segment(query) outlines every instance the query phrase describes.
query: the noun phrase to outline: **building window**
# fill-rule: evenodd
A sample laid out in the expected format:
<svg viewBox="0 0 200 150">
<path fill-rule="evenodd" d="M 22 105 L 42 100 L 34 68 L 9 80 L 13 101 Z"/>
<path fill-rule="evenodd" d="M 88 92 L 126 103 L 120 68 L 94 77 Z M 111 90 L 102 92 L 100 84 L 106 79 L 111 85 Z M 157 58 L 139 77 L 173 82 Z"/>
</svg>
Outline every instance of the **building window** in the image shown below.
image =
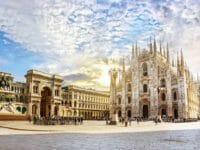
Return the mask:
<svg viewBox="0 0 200 150">
<path fill-rule="evenodd" d="M 77 95 L 78 94 L 74 93 L 74 99 L 77 99 Z"/>
<path fill-rule="evenodd" d="M 132 103 L 131 102 L 131 97 L 129 95 L 128 100 L 128 104 Z"/>
<path fill-rule="evenodd" d="M 165 93 L 162 93 L 161 98 L 164 102 L 166 100 L 166 96 Z"/>
<path fill-rule="evenodd" d="M 166 87 L 166 83 L 165 79 L 162 79 L 161 82 L 161 87 Z"/>
<path fill-rule="evenodd" d="M 38 91 L 38 86 L 33 86 L 33 93 L 36 93 L 37 95 Z"/>
<path fill-rule="evenodd" d="M 128 84 L 128 91 L 131 92 L 131 84 Z"/>
<path fill-rule="evenodd" d="M 148 88 L 147 84 L 144 84 L 143 87 L 143 91 L 144 93 L 148 92 Z"/>
<path fill-rule="evenodd" d="M 59 90 L 55 90 L 55 96 L 59 96 Z"/>
<path fill-rule="evenodd" d="M 142 67 L 143 69 L 143 76 L 148 76 L 148 68 L 146 63 L 143 63 Z"/>
<path fill-rule="evenodd" d="M 178 100 L 177 99 L 177 93 L 175 92 L 174 91 L 173 96 L 174 101 Z"/>
<path fill-rule="evenodd" d="M 74 101 L 74 107 L 77 107 L 77 103 L 78 102 Z"/>
<path fill-rule="evenodd" d="M 20 97 L 20 102 L 23 102 L 24 99 L 22 95 Z"/>
</svg>

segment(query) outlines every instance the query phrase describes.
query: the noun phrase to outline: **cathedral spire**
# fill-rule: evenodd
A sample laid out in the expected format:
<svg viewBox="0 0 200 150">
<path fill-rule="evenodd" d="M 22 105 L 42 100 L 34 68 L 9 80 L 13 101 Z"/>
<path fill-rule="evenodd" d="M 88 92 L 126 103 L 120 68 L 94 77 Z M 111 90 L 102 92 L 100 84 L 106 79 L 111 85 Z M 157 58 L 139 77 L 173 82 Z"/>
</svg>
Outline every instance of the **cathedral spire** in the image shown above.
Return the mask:
<svg viewBox="0 0 200 150">
<path fill-rule="evenodd" d="M 123 56 L 122 63 L 122 72 L 125 72 L 125 60 Z"/>
<path fill-rule="evenodd" d="M 172 66 L 175 67 L 174 57 L 172 57 Z"/>
<path fill-rule="evenodd" d="M 138 50 L 137 41 L 136 42 L 136 49 L 135 47 L 136 54 L 135 52 L 137 58 L 138 54 Z"/>
<path fill-rule="evenodd" d="M 183 70 L 184 66 L 184 59 L 182 49 L 181 50 L 181 67 Z"/>
<path fill-rule="evenodd" d="M 160 53 L 162 56 L 162 45 L 160 40 Z"/>
<path fill-rule="evenodd" d="M 177 67 L 179 70 L 180 63 L 179 59 L 179 55 L 177 51 Z"/>
<path fill-rule="evenodd" d="M 154 46 L 153 44 L 154 48 L 154 54 L 158 53 L 157 52 L 157 49 L 155 37 L 154 35 Z"/>
<path fill-rule="evenodd" d="M 153 53 L 152 40 L 150 36 L 150 52 Z"/>
<path fill-rule="evenodd" d="M 135 51 L 134 44 L 132 44 L 132 58 L 136 57 L 135 56 Z"/>
<path fill-rule="evenodd" d="M 167 44 L 167 62 L 170 62 L 170 57 L 169 53 L 168 42 Z"/>
<path fill-rule="evenodd" d="M 163 56 L 166 57 L 166 51 L 164 46 L 163 49 Z"/>
</svg>

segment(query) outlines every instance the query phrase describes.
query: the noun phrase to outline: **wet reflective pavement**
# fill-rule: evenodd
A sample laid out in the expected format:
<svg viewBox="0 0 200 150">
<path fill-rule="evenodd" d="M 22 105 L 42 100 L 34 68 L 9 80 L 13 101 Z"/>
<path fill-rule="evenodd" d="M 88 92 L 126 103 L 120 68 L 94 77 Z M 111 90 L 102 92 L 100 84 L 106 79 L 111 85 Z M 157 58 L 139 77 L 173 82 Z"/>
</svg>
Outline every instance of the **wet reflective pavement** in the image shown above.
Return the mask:
<svg viewBox="0 0 200 150">
<path fill-rule="evenodd" d="M 23 135 L 0 135 L 0 150 L 161 150 L 159 149 L 166 150 L 200 150 L 200 132 L 199 128 L 194 130 L 164 131 L 145 132 L 125 133 L 109 133 L 97 134 L 91 133 L 93 134 L 81 133 L 65 133 L 45 134 Z"/>
</svg>

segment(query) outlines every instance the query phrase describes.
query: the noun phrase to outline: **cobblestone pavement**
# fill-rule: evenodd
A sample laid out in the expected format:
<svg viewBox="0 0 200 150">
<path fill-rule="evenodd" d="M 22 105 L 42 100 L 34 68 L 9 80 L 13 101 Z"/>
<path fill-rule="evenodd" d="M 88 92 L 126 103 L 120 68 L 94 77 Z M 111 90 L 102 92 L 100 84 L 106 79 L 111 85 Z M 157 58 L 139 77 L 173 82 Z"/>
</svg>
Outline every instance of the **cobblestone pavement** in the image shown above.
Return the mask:
<svg viewBox="0 0 200 150">
<path fill-rule="evenodd" d="M 49 134 L 43 134 L 43 132 L 27 131 L 20 131 L 2 128 L 0 128 L 0 150 L 53 150 L 200 150 L 200 122 L 192 123 L 168 124 L 164 123 L 156 125 L 150 122 L 142 123 L 139 124 L 133 123 L 131 127 L 126 128 L 122 126 L 107 126 L 102 122 L 86 122 L 84 126 L 78 126 L 73 128 L 77 128 L 77 132 L 70 133 L 68 130 L 72 128 L 67 129 L 68 132 L 64 133 L 56 133 L 46 132 Z M 82 132 L 82 130 L 87 130 L 87 132 Z"/>
<path fill-rule="evenodd" d="M 93 134 L 100 133 L 98 134 L 107 133 L 116 133 L 137 132 L 147 132 L 173 130 L 190 130 L 199 129 L 200 131 L 200 122 L 184 123 L 160 123 L 156 125 L 155 124 L 155 123 L 150 121 L 146 122 L 140 122 L 138 125 L 135 121 L 131 123 L 131 126 L 125 127 L 121 123 L 116 126 L 106 125 L 106 121 L 85 121 L 83 125 L 51 125 L 47 126 L 43 125 L 34 125 L 26 121 L 27 122 L 19 121 L 0 121 L 0 135 L 3 135 L 8 134 L 6 135 L 15 134 L 25 134 L 56 133 L 95 133 Z M 8 129 L 16 129 L 14 130 L 3 130 L 7 128 Z"/>
<path fill-rule="evenodd" d="M 46 134 L 22 135 L 4 135 L 0 136 L 0 149 L 3 150 L 63 150 L 162 150 L 199 150 L 200 148 L 199 137 L 200 139 L 200 130 L 181 130 L 177 131 L 167 131 L 147 132 L 129 133 L 95 134 L 76 133 L 52 134 Z"/>
</svg>

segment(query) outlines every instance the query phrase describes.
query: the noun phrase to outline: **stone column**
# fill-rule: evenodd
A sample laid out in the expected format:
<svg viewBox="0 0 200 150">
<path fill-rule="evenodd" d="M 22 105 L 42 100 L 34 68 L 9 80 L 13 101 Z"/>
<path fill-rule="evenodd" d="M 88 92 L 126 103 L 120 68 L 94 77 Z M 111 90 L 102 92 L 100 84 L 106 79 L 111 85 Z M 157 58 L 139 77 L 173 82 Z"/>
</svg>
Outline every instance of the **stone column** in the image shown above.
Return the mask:
<svg viewBox="0 0 200 150">
<path fill-rule="evenodd" d="M 54 115 L 55 104 L 52 104 L 51 107 L 51 111 L 50 109 L 51 113 L 50 111 L 51 116 L 55 116 Z"/>
<path fill-rule="evenodd" d="M 111 119 L 110 123 L 114 125 L 116 125 L 118 121 L 118 116 L 116 110 L 116 79 L 118 74 L 116 70 L 111 70 L 110 73 L 111 78 L 110 91 L 110 115 Z"/>
<path fill-rule="evenodd" d="M 37 114 L 40 118 L 40 102 L 38 102 L 37 105 Z"/>
</svg>

